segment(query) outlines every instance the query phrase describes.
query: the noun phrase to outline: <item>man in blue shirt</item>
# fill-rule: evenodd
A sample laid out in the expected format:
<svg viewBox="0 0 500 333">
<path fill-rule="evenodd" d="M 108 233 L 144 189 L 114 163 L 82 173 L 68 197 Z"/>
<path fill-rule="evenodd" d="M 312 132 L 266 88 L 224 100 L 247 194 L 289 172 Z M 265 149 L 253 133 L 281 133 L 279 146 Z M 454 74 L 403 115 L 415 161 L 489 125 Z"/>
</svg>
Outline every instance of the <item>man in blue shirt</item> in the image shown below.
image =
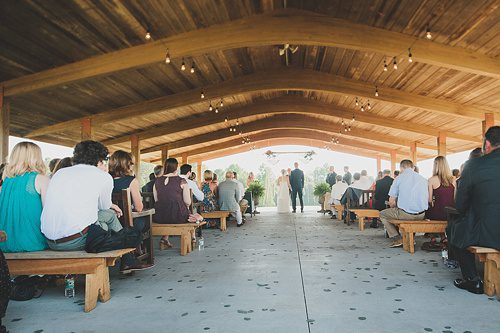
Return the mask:
<svg viewBox="0 0 500 333">
<path fill-rule="evenodd" d="M 389 222 L 392 220 L 423 220 L 428 206 L 428 183 L 426 179 L 414 171 L 414 166 L 412 160 L 401 160 L 400 165 L 401 173 L 394 181 L 389 191 L 389 206 L 391 207 L 380 212 L 380 218 L 389 236 L 393 241 L 390 247 L 398 247 L 402 246 L 402 240 L 398 231 L 394 225 Z"/>
</svg>

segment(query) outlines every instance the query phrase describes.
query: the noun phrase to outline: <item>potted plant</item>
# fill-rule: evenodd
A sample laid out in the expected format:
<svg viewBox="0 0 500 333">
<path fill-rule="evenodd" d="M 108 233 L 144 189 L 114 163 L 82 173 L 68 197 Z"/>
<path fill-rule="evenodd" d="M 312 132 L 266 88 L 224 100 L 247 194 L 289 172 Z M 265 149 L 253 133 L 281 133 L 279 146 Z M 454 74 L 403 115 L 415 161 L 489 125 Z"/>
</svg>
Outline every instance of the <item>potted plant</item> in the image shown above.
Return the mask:
<svg viewBox="0 0 500 333">
<path fill-rule="evenodd" d="M 251 192 L 254 202 L 255 206 L 258 206 L 259 202 L 259 198 L 263 196 L 265 189 L 263 185 L 258 181 L 254 181 L 248 186 L 247 191 Z"/>
<path fill-rule="evenodd" d="M 330 185 L 325 182 L 326 183 L 320 183 L 316 185 L 315 185 L 313 193 L 316 196 L 318 196 L 319 200 L 318 202 L 320 203 L 322 207 L 325 200 L 325 194 L 331 191 Z"/>
</svg>

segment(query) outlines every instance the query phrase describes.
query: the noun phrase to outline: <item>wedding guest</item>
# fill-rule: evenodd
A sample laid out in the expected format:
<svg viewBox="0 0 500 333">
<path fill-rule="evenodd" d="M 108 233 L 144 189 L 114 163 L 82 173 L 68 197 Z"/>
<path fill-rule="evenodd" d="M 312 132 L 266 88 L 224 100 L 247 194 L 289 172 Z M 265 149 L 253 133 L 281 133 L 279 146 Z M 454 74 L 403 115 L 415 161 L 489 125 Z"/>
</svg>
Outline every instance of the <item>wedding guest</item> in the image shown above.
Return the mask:
<svg viewBox="0 0 500 333">
<path fill-rule="evenodd" d="M 122 150 L 117 150 L 109 157 L 109 172 L 113 179 L 113 193 L 119 193 L 124 189 L 130 188 L 130 193 L 132 201 L 133 209 L 138 212 L 142 212 L 144 208 L 138 180 L 134 175 L 133 168 L 134 163 L 131 154 Z M 143 230 L 144 225 L 138 227 L 138 229 Z"/>
<path fill-rule="evenodd" d="M 394 173 L 394 177 L 392 178 L 396 179 L 400 174 L 400 170 L 395 170 Z"/>
<path fill-rule="evenodd" d="M 59 158 L 55 158 L 51 160 L 50 159 L 49 166 L 48 164 L 50 174 L 53 174 L 54 172 L 54 170 L 56 166 L 60 160 Z"/>
<path fill-rule="evenodd" d="M 351 185 L 352 181 L 352 175 L 349 171 L 349 167 L 348 166 L 344 166 L 344 173 L 343 180 L 349 185 Z"/>
<path fill-rule="evenodd" d="M 51 176 L 53 175 L 59 170 L 63 168 L 69 167 L 73 165 L 72 158 L 70 157 L 65 157 L 57 162 L 56 166 L 54 168 Z"/>
<path fill-rule="evenodd" d="M 429 207 L 424 217 L 431 220 L 446 220 L 447 216 L 445 211 L 445 207 L 454 207 L 454 197 L 456 186 L 456 181 L 452 174 L 445 156 L 439 156 L 434 159 L 433 172 L 433 176 L 428 180 L 429 202 Z"/>
<path fill-rule="evenodd" d="M 218 176 L 214 171 L 213 176 L 212 182 L 213 182 L 215 186 L 218 186 L 219 182 L 218 181 Z"/>
<path fill-rule="evenodd" d="M 460 177 L 460 170 L 458 169 L 453 169 L 452 172 L 453 177 L 455 177 L 455 179 L 461 178 Z"/>
<path fill-rule="evenodd" d="M 154 173 L 150 174 L 149 179 L 150 181 L 143 186 L 141 190 L 144 193 L 149 193 L 153 192 L 153 187 L 156 178 L 161 176 L 163 173 L 163 167 L 162 165 L 158 165 L 154 167 L 153 172 Z"/>
<path fill-rule="evenodd" d="M 334 169 L 334 166 L 330 166 L 329 168 L 329 172 L 327 175 L 326 179 L 326 183 L 328 183 L 331 188 L 336 182 L 337 174 Z"/>
<path fill-rule="evenodd" d="M 250 172 L 247 179 L 246 184 L 247 189 L 249 187 L 251 183 L 255 181 L 255 177 L 253 172 Z"/>
<path fill-rule="evenodd" d="M 240 227 L 243 223 L 242 215 L 239 204 L 240 192 L 239 187 L 237 183 L 233 181 L 234 173 L 229 170 L 226 174 L 226 180 L 220 183 L 218 187 L 219 201 L 220 210 L 225 211 L 229 211 L 233 217 L 235 217 L 237 222 L 237 226 Z"/>
<path fill-rule="evenodd" d="M 48 244 L 40 230 L 40 218 L 45 201 L 47 189 L 49 184 L 49 179 L 46 175 L 46 167 L 43 161 L 40 146 L 30 142 L 20 142 L 14 146 L 2 176 L 4 181 L 0 193 L 0 229 L 6 232 L 8 237 L 5 242 L 0 243 L 0 251 L 5 252 L 27 252 L 45 250 Z"/>
<path fill-rule="evenodd" d="M 180 177 L 186 180 L 187 183 L 189 188 L 192 192 L 193 196 L 199 201 L 203 201 L 204 197 L 204 193 L 199 189 L 197 184 L 191 179 L 192 171 L 192 166 L 189 164 L 185 164 L 180 167 Z"/>
<path fill-rule="evenodd" d="M 387 203 L 389 199 L 389 191 L 393 183 L 394 179 L 390 175 L 391 171 L 386 168 L 382 173 L 384 177 L 378 180 L 375 185 L 374 202 L 373 207 L 378 210 L 381 211 L 387 208 Z M 369 226 L 372 228 L 378 228 L 378 223 L 376 218 L 374 218 Z"/>
<path fill-rule="evenodd" d="M 340 204 L 340 200 L 348 187 L 347 183 L 344 181 L 342 175 L 337 175 L 335 184 L 331 187 L 330 204 L 331 205 L 338 205 Z M 332 217 L 333 218 L 337 217 L 339 219 L 343 218 L 340 216 L 338 216 L 338 212 L 335 211 Z"/>
<path fill-rule="evenodd" d="M 204 181 L 201 185 L 201 191 L 203 192 L 204 196 L 201 207 L 200 207 L 202 212 L 208 212 L 212 211 L 217 210 L 217 185 L 213 182 L 213 178 L 214 174 L 211 170 L 206 170 L 204 173 Z"/>
<path fill-rule="evenodd" d="M 481 157 L 483 154 L 482 148 L 479 147 L 472 150 L 469 155 L 469 160 Z"/>
</svg>

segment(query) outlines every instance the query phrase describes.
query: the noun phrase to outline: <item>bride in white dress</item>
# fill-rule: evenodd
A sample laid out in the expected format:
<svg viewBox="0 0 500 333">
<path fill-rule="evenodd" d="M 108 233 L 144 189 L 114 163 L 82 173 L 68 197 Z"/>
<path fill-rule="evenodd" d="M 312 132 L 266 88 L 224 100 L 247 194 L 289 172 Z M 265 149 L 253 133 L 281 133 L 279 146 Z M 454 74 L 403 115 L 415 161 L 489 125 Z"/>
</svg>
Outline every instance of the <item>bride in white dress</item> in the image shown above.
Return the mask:
<svg viewBox="0 0 500 333">
<path fill-rule="evenodd" d="M 291 188 L 289 177 L 284 169 L 281 171 L 281 175 L 278 179 L 277 207 L 278 213 L 286 213 L 290 212 L 290 196 L 289 192 Z"/>
</svg>

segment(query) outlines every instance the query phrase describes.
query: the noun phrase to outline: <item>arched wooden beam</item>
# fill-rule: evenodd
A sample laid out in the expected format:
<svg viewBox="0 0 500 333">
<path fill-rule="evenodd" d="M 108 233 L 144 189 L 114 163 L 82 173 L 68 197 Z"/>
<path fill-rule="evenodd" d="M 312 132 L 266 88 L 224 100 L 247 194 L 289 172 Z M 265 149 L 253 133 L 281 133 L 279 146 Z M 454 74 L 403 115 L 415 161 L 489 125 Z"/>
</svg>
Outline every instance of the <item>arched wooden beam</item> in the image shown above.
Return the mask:
<svg viewBox="0 0 500 333">
<path fill-rule="evenodd" d="M 323 147 L 325 144 L 333 149 L 339 146 L 346 148 L 352 147 L 382 154 L 388 158 L 390 155 L 390 150 L 386 147 L 371 144 L 354 140 L 347 137 L 343 137 L 339 139 L 339 145 L 331 143 L 329 136 L 322 132 L 318 132 L 314 130 L 306 129 L 270 129 L 251 135 L 251 143 L 259 142 L 265 140 L 272 139 L 285 138 L 292 142 L 296 139 L 311 139 L 323 142 Z M 180 156 L 183 154 L 190 156 L 202 155 L 240 146 L 250 146 L 247 144 L 243 144 L 242 137 L 238 137 L 238 138 L 191 150 L 180 150 L 173 154 L 175 156 Z M 421 159 L 432 158 L 433 155 L 418 154 Z M 408 155 L 403 152 L 399 152 L 400 156 L 408 157 Z"/>
<path fill-rule="evenodd" d="M 203 29 L 195 30 L 141 45 L 102 55 L 1 83 L 5 88 L 6 97 L 16 95 L 99 76 L 111 74 L 118 71 L 150 65 L 164 60 L 166 48 L 168 47 L 173 57 L 198 56 L 204 54 L 233 48 L 252 47 L 289 43 L 304 45 L 318 45 L 344 48 L 391 55 L 399 54 L 411 45 L 414 60 L 420 62 L 496 78 L 500 78 L 500 65 L 498 60 L 483 54 L 458 47 L 449 46 L 430 41 L 422 37 L 418 38 L 399 33 L 355 23 L 311 12 L 288 9 L 265 14 L 252 16 Z"/>
<path fill-rule="evenodd" d="M 245 135 L 255 132 L 272 129 L 288 128 L 303 129 L 310 129 L 322 132 L 328 142 L 332 136 L 338 137 L 339 126 L 338 122 L 326 121 L 303 115 L 297 115 L 285 114 L 283 115 L 277 115 L 251 122 L 242 125 L 242 129 Z M 174 154 L 179 149 L 186 147 L 204 144 L 219 140 L 239 137 L 239 133 L 231 132 L 227 129 L 216 131 L 168 143 L 170 153 Z M 354 127 L 351 131 L 341 135 L 341 138 L 345 136 L 362 138 L 366 139 L 404 147 L 409 147 L 412 143 L 412 141 L 397 137 L 372 132 L 364 130 L 359 130 Z M 158 151 L 166 144 L 141 149 L 141 153 L 148 153 Z"/>
<path fill-rule="evenodd" d="M 136 133 L 142 141 L 144 140 L 160 136 L 169 135 L 224 122 L 225 117 L 230 117 L 230 119 L 239 119 L 245 122 L 245 117 L 264 114 L 279 114 L 288 113 L 311 114 L 317 114 L 346 119 L 351 119 L 354 114 L 357 121 L 360 122 L 389 128 L 393 128 L 415 133 L 437 137 L 442 130 L 431 126 L 418 124 L 411 122 L 377 115 L 368 111 L 363 112 L 342 107 L 298 96 L 286 96 L 273 99 L 261 100 L 251 104 L 236 108 L 232 108 L 216 114 L 212 112 L 207 112 L 196 117 L 190 116 L 173 121 Z M 480 138 L 451 132 L 447 132 L 447 137 L 478 143 L 482 142 Z M 125 135 L 117 138 L 101 141 L 106 145 L 113 145 L 130 141 L 130 135 Z"/>
<path fill-rule="evenodd" d="M 239 77 L 209 86 L 204 88 L 206 97 L 203 104 L 207 104 L 207 100 L 243 94 L 251 94 L 270 91 L 299 90 L 316 91 L 368 98 L 374 101 L 381 101 L 406 107 L 410 107 L 439 113 L 479 120 L 483 120 L 485 113 L 496 113 L 500 119 L 500 112 L 493 108 L 468 106 L 440 99 L 422 96 L 390 88 L 378 87 L 379 97 L 374 97 L 375 89 L 373 84 L 317 71 L 291 68 L 256 73 Z M 108 122 L 125 120 L 131 118 L 165 111 L 171 109 L 200 103 L 199 87 L 187 91 L 95 114 L 84 118 L 91 118 L 94 126 L 102 125 Z M 70 128 L 77 128 L 81 123 L 81 119 L 74 119 L 49 126 L 33 131 L 26 136 L 32 138 L 52 133 L 66 131 Z"/>
</svg>

